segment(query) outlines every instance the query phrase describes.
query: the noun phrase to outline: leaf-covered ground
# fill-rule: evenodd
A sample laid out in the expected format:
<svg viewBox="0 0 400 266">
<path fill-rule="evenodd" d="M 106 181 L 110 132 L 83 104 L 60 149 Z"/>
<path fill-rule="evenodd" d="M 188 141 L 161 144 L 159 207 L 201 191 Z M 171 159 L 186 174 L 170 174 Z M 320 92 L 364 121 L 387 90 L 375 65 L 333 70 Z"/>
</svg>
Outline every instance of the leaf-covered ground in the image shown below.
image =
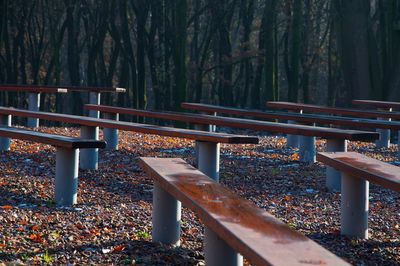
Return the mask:
<svg viewBox="0 0 400 266">
<path fill-rule="evenodd" d="M 152 182 L 137 165 L 139 156 L 180 157 L 193 164 L 194 160 L 193 141 L 124 132 L 120 132 L 120 149 L 116 151 L 101 150 L 99 171 L 79 170 L 78 204 L 73 208 L 59 209 L 54 204 L 55 149 L 51 146 L 14 140 L 10 151 L 0 153 L 0 265 L 51 264 L 93 265 L 102 264 L 127 265 L 133 264 L 152 265 L 204 265 L 204 255 L 202 251 L 203 227 L 193 212 L 183 209 L 181 248 L 175 248 L 151 242 L 151 214 Z M 325 190 L 325 167 L 321 164 L 299 163 L 296 150 L 286 149 L 284 137 L 263 136 L 259 145 L 221 145 L 221 183 L 258 205 L 344 259 L 355 265 L 400 265 L 400 194 L 371 184 L 370 189 L 370 240 L 358 240 L 340 236 L 339 213 L 340 195 Z M 383 161 L 394 162 L 397 156 L 397 147 L 393 146 L 389 149 L 375 149 L 373 144 L 363 143 L 350 143 L 349 150 L 355 150 Z M 80 130 L 72 128 L 40 128 L 40 131 L 76 136 Z M 318 150 L 325 150 L 325 141 L 318 141 Z"/>
</svg>

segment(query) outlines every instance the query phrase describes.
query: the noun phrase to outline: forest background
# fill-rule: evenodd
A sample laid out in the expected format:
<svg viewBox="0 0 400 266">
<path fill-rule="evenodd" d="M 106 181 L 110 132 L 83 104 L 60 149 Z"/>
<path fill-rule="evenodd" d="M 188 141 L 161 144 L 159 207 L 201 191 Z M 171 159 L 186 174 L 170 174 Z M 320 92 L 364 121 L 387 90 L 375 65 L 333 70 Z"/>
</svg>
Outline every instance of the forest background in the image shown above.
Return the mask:
<svg viewBox="0 0 400 266">
<path fill-rule="evenodd" d="M 266 100 L 282 100 L 329 105 L 346 106 L 355 98 L 400 101 L 400 0 L 170 0 L 0 0 L 0 84 L 68 85 L 81 86 L 110 86 L 127 88 L 127 94 L 102 94 L 102 103 L 127 107 L 166 110 L 180 110 L 179 104 L 184 101 L 211 103 L 229 106 L 264 109 Z M 41 104 L 44 110 L 80 114 L 88 95 L 76 92 L 65 95 L 43 95 Z M 27 108 L 26 95 L 22 93 L 0 92 L 0 105 Z"/>
</svg>

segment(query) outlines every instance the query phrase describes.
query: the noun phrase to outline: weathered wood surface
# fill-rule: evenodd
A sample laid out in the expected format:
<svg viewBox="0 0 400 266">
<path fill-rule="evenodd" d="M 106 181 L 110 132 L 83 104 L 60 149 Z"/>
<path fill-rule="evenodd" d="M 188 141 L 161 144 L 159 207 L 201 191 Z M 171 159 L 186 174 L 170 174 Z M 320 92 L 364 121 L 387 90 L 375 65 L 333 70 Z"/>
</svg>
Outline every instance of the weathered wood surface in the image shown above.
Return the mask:
<svg viewBox="0 0 400 266">
<path fill-rule="evenodd" d="M 250 110 L 235 108 L 204 104 L 194 103 L 182 103 L 182 107 L 187 109 L 212 113 L 212 112 L 235 115 L 254 117 L 271 120 L 289 120 L 307 123 L 312 123 L 332 125 L 339 125 L 351 127 L 379 128 L 384 129 L 389 129 L 400 130 L 400 122 L 388 121 L 384 120 L 366 119 L 350 117 L 342 117 L 325 115 L 311 114 L 304 114 L 273 111 L 266 111 Z M 95 109 L 94 105 L 92 108 Z"/>
<path fill-rule="evenodd" d="M 211 179 L 196 169 L 188 165 L 182 159 L 172 158 L 141 158 L 142 165 L 155 182 L 187 207 L 193 210 L 207 227 L 217 234 L 234 249 L 240 253 L 254 265 L 304 265 L 308 264 L 319 265 L 348 265 L 347 263 L 303 235 L 293 230 L 276 218 L 249 201 L 241 198 L 226 188 Z"/>
<path fill-rule="evenodd" d="M 324 113 L 334 115 L 344 115 L 357 117 L 370 118 L 385 118 L 400 119 L 400 112 L 379 111 L 356 109 L 348 108 L 344 108 L 330 107 L 314 105 L 297 103 L 285 102 L 267 102 L 267 106 L 271 108 L 282 109 L 297 111 L 302 110 L 306 112 L 320 113 Z"/>
<path fill-rule="evenodd" d="M 0 136 L 13 139 L 17 139 L 29 141 L 37 142 L 54 146 L 59 147 L 75 149 L 80 148 L 105 148 L 106 144 L 104 141 L 78 138 L 52 134 L 43 133 L 34 131 L 15 128 L 9 127 L 0 127 Z"/>
<path fill-rule="evenodd" d="M 258 144 L 258 138 L 253 136 L 246 136 L 220 133 L 208 132 L 195 130 L 166 127 L 151 125 L 117 121 L 80 116 L 55 113 L 45 112 L 37 112 L 12 108 L 0 107 L 0 114 L 17 116 L 22 117 L 30 117 L 53 121 L 88 126 L 116 129 L 163 136 L 183 138 L 207 142 L 235 144 Z"/>
<path fill-rule="evenodd" d="M 31 85 L 0 85 L 0 91 L 9 91 L 30 92 L 34 92 L 38 93 L 42 92 L 47 93 L 52 93 L 61 92 L 65 93 L 69 91 L 73 91 L 94 92 L 126 92 L 126 88 L 110 87 L 90 87 L 68 86 L 51 86 Z"/>
<path fill-rule="evenodd" d="M 353 100 L 352 103 L 353 105 L 366 106 L 378 108 L 387 109 L 393 108 L 394 109 L 399 109 L 400 107 L 400 102 L 384 101 L 366 100 Z"/>
<path fill-rule="evenodd" d="M 168 112 L 156 112 L 141 110 L 113 107 L 108 107 L 92 105 L 85 105 L 94 110 L 99 110 L 105 112 L 121 113 L 149 117 L 167 119 L 196 124 L 210 124 L 220 126 L 243 128 L 285 134 L 289 134 L 309 136 L 314 136 L 324 138 L 342 139 L 360 141 L 373 141 L 379 138 L 379 134 L 375 132 L 362 131 L 358 130 L 349 130 L 334 128 L 317 127 L 304 125 L 297 125 L 254 120 L 205 115 L 176 113 Z"/>
<path fill-rule="evenodd" d="M 354 177 L 361 178 L 395 191 L 400 191 L 400 168 L 396 166 L 371 158 L 359 153 L 353 152 L 322 152 L 317 154 L 317 160 L 342 172 L 347 173 Z"/>
</svg>

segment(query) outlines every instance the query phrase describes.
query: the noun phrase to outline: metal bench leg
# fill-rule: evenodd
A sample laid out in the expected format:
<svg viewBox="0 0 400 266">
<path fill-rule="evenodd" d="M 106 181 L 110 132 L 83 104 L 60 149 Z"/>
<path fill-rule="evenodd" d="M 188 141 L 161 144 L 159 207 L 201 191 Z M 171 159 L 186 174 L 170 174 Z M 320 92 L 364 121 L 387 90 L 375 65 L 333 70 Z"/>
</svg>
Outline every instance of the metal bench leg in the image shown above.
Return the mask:
<svg viewBox="0 0 400 266">
<path fill-rule="evenodd" d="M 220 144 L 218 143 L 209 142 L 197 141 L 198 151 L 198 159 L 197 157 L 198 165 L 198 169 L 205 174 L 217 182 L 219 182 L 219 171 L 220 149 Z"/>
<path fill-rule="evenodd" d="M 90 92 L 89 95 L 89 103 L 91 104 L 100 105 L 100 93 L 98 92 Z M 95 110 L 89 110 L 89 115 L 90 117 L 99 118 L 100 116 L 100 112 Z"/>
<path fill-rule="evenodd" d="M 56 166 L 55 189 L 55 198 L 57 206 L 71 206 L 77 203 L 78 174 L 79 149 L 75 149 L 57 148 L 56 155 Z"/>
<path fill-rule="evenodd" d="M 214 132 L 215 130 L 215 128 L 213 128 L 213 125 L 199 124 L 195 124 L 194 129 L 195 127 L 195 130 L 211 132 Z M 199 150 L 198 145 L 198 141 L 195 141 L 195 149 L 196 163 L 197 167 L 199 164 L 198 160 L 199 156 L 198 157 Z"/>
<path fill-rule="evenodd" d="M 205 260 L 205 264 L 209 266 L 230 265 L 235 265 L 240 266 L 238 265 L 243 265 L 243 257 L 233 249 L 229 245 L 210 229 L 205 226 L 205 241 L 204 246 Z"/>
<path fill-rule="evenodd" d="M 375 142 L 377 148 L 389 148 L 390 146 L 390 129 L 377 129 L 376 131 L 380 134 L 380 138 L 377 140 Z M 378 111 L 392 112 L 392 108 L 387 109 L 383 108 L 378 108 Z M 376 118 L 379 120 L 384 120 L 391 121 L 391 119 L 389 118 Z"/>
<path fill-rule="evenodd" d="M 0 151 L 5 151 L 10 150 L 11 139 L 9 138 L 4 137 L 0 137 Z M 10 127 L 11 126 L 12 116 L 10 115 L 0 115 L 0 126 Z"/>
<path fill-rule="evenodd" d="M 177 200 L 163 189 L 157 182 L 154 183 L 153 198 L 152 225 L 152 238 L 153 242 L 160 242 L 166 244 L 178 246 L 180 245 L 180 232 L 181 210 L 181 202 Z"/>
<path fill-rule="evenodd" d="M 342 173 L 341 198 L 341 234 L 343 235 L 357 237 L 365 239 L 368 239 L 368 218 L 369 204 L 368 200 L 369 196 L 369 182 L 363 179 L 354 177 L 347 174 Z"/>
<path fill-rule="evenodd" d="M 340 191 L 341 187 L 341 176 L 340 172 L 331 167 L 327 166 L 326 169 L 326 185 L 329 190 L 334 191 Z M 331 139 L 327 139 L 327 151 L 330 152 L 347 152 L 347 140 Z"/>
<path fill-rule="evenodd" d="M 81 150 L 80 163 L 80 167 L 83 169 L 94 169 L 94 170 L 98 168 L 98 150 L 97 148 L 93 149 L 92 148 L 88 149 L 83 149 Z M 81 126 L 81 138 L 97 140 L 99 139 L 99 128 L 97 127 L 85 126 Z"/>
<path fill-rule="evenodd" d="M 290 134 L 287 134 L 286 139 L 287 137 L 287 142 L 286 147 L 294 148 L 298 148 L 299 146 L 299 136 Z M 298 124 L 294 121 L 288 120 L 288 124 Z"/>
<path fill-rule="evenodd" d="M 28 110 L 31 111 L 39 111 L 40 105 L 40 93 L 29 93 L 28 98 Z M 28 127 L 37 128 L 39 125 L 39 119 L 37 118 L 27 118 L 27 125 Z"/>
<path fill-rule="evenodd" d="M 118 150 L 118 145 L 119 133 L 118 129 L 103 128 L 103 131 L 104 139 L 106 142 L 106 149 L 109 150 Z M 114 120 L 118 121 L 119 119 L 119 114 L 104 113 L 103 115 L 105 119 Z"/>
<path fill-rule="evenodd" d="M 305 162 L 315 163 L 316 161 L 316 139 L 315 137 L 303 136 L 298 136 L 299 142 L 299 149 L 300 161 Z"/>
</svg>

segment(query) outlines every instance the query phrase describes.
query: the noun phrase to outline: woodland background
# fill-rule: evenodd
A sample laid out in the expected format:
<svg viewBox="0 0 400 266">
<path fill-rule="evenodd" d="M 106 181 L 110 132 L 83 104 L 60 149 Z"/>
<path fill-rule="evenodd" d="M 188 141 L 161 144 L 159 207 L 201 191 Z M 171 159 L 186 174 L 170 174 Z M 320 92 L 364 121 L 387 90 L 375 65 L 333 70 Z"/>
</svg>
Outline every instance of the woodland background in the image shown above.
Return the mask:
<svg viewBox="0 0 400 266">
<path fill-rule="evenodd" d="M 400 0 L 166 0 L 0 0 L 0 84 L 70 85 L 81 86 L 114 86 L 127 88 L 128 93 L 117 95 L 103 93 L 102 103 L 135 108 L 146 108 L 164 110 L 180 110 L 179 105 L 182 101 L 192 101 L 250 108 L 264 109 L 266 100 L 282 100 L 329 105 L 347 106 L 353 98 L 365 98 L 385 100 L 400 100 Z M 83 93 L 72 93 L 65 95 L 45 95 L 41 98 L 43 110 L 81 114 L 82 104 L 87 102 L 87 95 Z M 21 93 L 0 92 L 0 105 L 26 107 L 26 95 Z"/>
</svg>

